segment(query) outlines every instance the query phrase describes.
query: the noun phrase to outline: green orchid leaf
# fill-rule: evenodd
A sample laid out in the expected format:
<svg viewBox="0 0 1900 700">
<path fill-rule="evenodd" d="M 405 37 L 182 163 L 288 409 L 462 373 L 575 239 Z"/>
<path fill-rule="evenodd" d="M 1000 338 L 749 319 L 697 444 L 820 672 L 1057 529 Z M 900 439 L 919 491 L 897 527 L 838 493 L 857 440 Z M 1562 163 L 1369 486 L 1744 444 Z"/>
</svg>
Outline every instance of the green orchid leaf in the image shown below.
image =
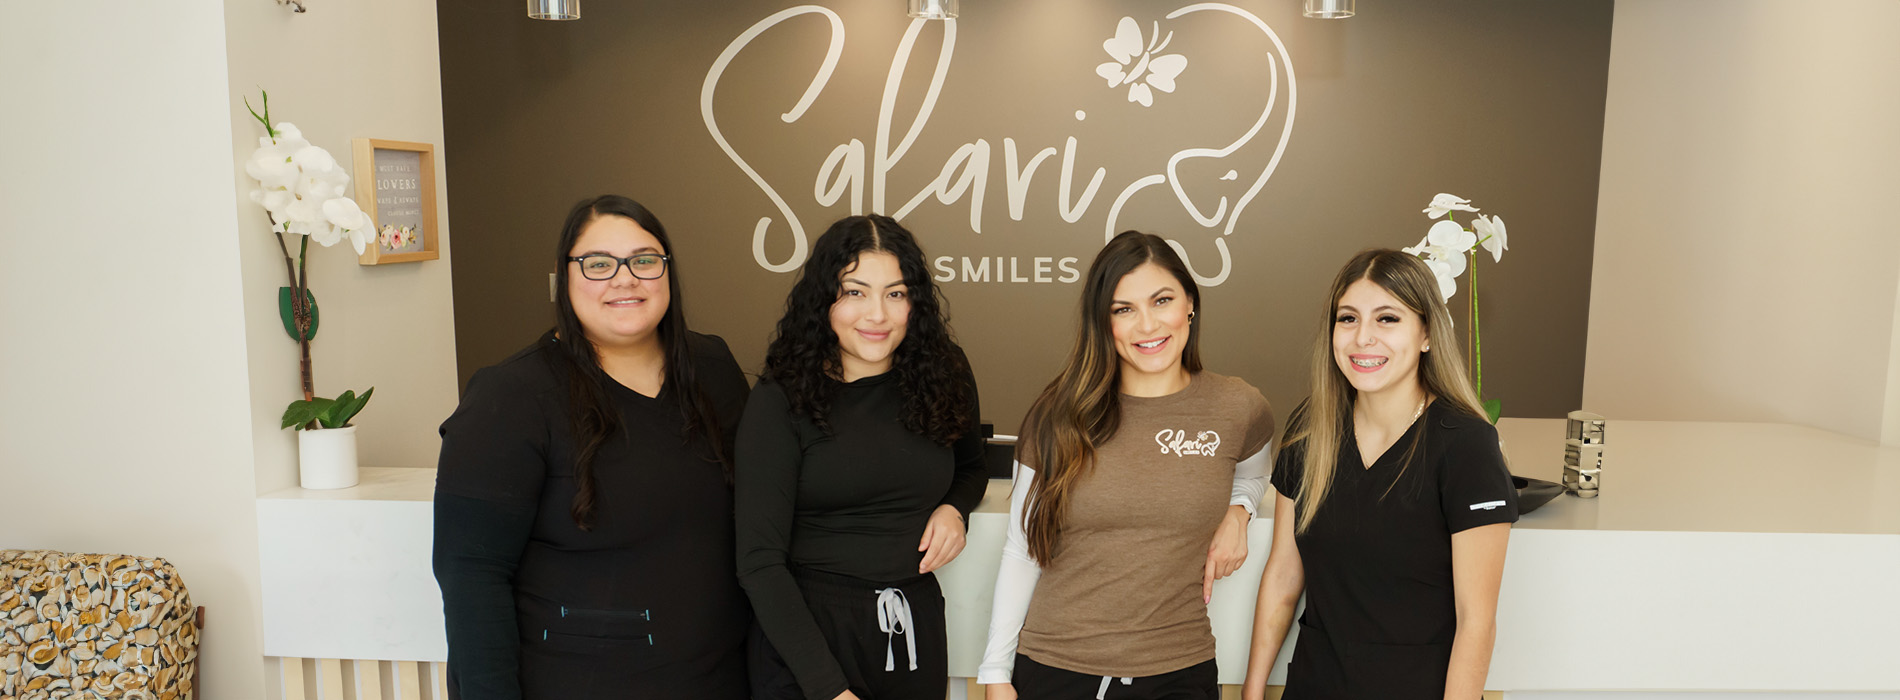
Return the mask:
<svg viewBox="0 0 1900 700">
<path fill-rule="evenodd" d="M 287 334 L 294 340 L 299 339 L 292 307 L 292 290 L 288 287 L 280 287 L 278 297 L 280 317 Z M 319 310 L 313 294 L 310 290 L 305 289 L 305 299 L 310 312 L 310 326 L 304 340 L 314 339 L 319 325 Z"/>
<path fill-rule="evenodd" d="M 332 413 L 332 419 L 336 423 L 335 427 L 347 427 L 351 421 L 365 406 L 373 394 L 374 388 L 372 387 L 359 396 L 354 395 L 347 390 L 338 400 L 336 409 Z"/>
<path fill-rule="evenodd" d="M 281 428 L 287 428 L 303 426 L 317 420 L 334 406 L 335 401 L 327 398 L 317 398 L 310 400 L 301 400 L 292 402 L 287 408 L 282 418 Z"/>
<path fill-rule="evenodd" d="M 1490 399 L 1483 402 L 1483 406 L 1486 412 L 1488 419 L 1492 424 L 1496 424 L 1501 415 L 1501 400 L 1497 399 Z"/>
<path fill-rule="evenodd" d="M 325 429 L 333 429 L 343 427 L 346 421 L 338 419 L 338 415 L 351 403 L 355 401 L 354 392 L 346 390 L 320 412 L 317 419 Z"/>
</svg>

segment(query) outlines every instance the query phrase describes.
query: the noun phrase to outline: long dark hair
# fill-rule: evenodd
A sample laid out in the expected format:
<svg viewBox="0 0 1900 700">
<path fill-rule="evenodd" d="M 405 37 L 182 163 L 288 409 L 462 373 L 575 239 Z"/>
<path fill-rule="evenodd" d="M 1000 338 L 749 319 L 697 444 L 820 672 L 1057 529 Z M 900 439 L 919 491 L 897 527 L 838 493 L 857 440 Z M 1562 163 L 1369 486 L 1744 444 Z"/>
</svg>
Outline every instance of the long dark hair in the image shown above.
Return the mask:
<svg viewBox="0 0 1900 700">
<path fill-rule="evenodd" d="M 902 423 L 909 430 L 946 446 L 976 427 L 970 419 L 971 390 L 967 384 L 968 362 L 950 332 L 940 293 L 928 271 L 923 253 L 911 233 L 887 216 L 851 216 L 834 223 L 817 241 L 789 295 L 767 355 L 764 376 L 783 389 L 795 414 L 807 417 L 815 425 L 829 433 L 828 409 L 840 386 L 841 360 L 840 341 L 830 324 L 830 310 L 839 298 L 842 274 L 857 264 L 861 253 L 882 252 L 895 256 L 910 297 L 910 310 L 904 336 L 893 355 L 893 368 L 906 403 Z"/>
<path fill-rule="evenodd" d="M 621 216 L 634 222 L 658 239 L 664 254 L 673 255 L 673 247 L 663 225 L 646 207 L 624 196 L 605 195 L 578 202 L 569 213 L 562 229 L 556 259 L 556 342 L 568 380 L 570 428 L 580 447 L 575 464 L 577 491 L 571 506 L 571 515 L 580 530 L 592 530 L 596 505 L 594 458 L 607 439 L 621 429 L 619 415 L 604 388 L 612 381 L 600 367 L 599 355 L 574 310 L 569 291 L 572 250 L 586 225 L 603 216 Z M 681 290 L 679 260 L 674 256 L 665 267 L 670 301 L 657 329 L 665 353 L 664 384 L 681 413 L 684 429 L 681 439 L 688 445 L 697 440 L 707 447 L 706 459 L 718 463 L 729 485 L 733 467 L 724 447 L 722 430 L 711 402 L 696 379 Z"/>
<path fill-rule="evenodd" d="M 1288 426 L 1282 449 L 1304 444 L 1303 470 L 1296 503 L 1296 531 L 1306 532 L 1328 495 L 1339 451 L 1352 420 L 1352 411 L 1357 392 L 1334 359 L 1332 345 L 1339 302 L 1348 288 L 1362 279 L 1373 282 L 1418 315 L 1425 325 L 1430 351 L 1424 352 L 1418 365 L 1418 379 L 1427 396 L 1448 402 L 1449 407 L 1475 417 L 1486 416 L 1465 371 L 1456 333 L 1433 272 L 1417 257 L 1392 249 L 1373 249 L 1356 254 L 1336 275 L 1323 310 L 1322 322 L 1312 350 L 1309 369 L 1312 394 Z M 1400 459 L 1400 478 L 1422 448 L 1424 438 L 1414 440 Z"/>
<path fill-rule="evenodd" d="M 1048 567 L 1058 544 L 1072 489 L 1092 465 L 1095 449 L 1116 435 L 1121 418 L 1119 395 L 1120 356 L 1115 349 L 1110 317 L 1114 291 L 1123 277 L 1145 264 L 1154 263 L 1174 276 L 1197 311 L 1201 308 L 1198 286 L 1177 252 L 1161 237 L 1132 230 L 1119 233 L 1094 257 L 1084 281 L 1078 333 L 1060 372 L 1033 403 L 1025 419 L 1025 430 L 1033 439 L 1022 447 L 1031 450 L 1037 470 L 1026 501 L 1025 532 L 1032 558 Z M 1181 360 L 1185 371 L 1198 374 L 1203 367 L 1199 349 L 1198 317 L 1191 317 Z"/>
</svg>

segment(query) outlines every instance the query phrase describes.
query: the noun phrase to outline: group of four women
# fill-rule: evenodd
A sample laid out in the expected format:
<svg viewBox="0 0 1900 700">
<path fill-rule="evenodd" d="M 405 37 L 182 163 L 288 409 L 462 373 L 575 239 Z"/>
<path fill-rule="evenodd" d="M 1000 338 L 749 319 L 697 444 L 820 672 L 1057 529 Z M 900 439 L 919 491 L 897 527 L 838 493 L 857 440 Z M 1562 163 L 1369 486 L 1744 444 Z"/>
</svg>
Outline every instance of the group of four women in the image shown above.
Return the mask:
<svg viewBox="0 0 1900 700">
<path fill-rule="evenodd" d="M 941 700 L 948 680 L 944 598 L 932 573 L 962 552 L 967 520 L 986 490 L 977 385 L 914 236 L 886 216 L 849 216 L 821 235 L 787 300 L 756 388 L 749 385 L 723 340 L 688 330 L 674 250 L 660 221 L 632 199 L 608 195 L 579 203 L 566 219 L 557 251 L 556 326 L 527 349 L 475 374 L 443 433 L 436 501 L 434 566 L 446 608 L 450 696 L 473 700 L 593 697 L 789 700 Z M 1477 698 L 1487 671 L 1506 541 L 1517 502 L 1495 438 L 1464 375 L 1449 317 L 1429 268 L 1397 250 L 1365 251 L 1335 278 L 1311 368 L 1312 392 L 1279 435 L 1269 402 L 1247 382 L 1202 368 L 1198 288 L 1177 254 L 1158 236 L 1126 231 L 1103 247 L 1084 276 L 1078 332 L 1060 371 L 1034 402 L 1020 430 L 1007 532 L 979 677 L 990 699 L 1209 700 L 1219 697 L 1208 605 L 1213 583 L 1245 562 L 1248 520 L 1270 507 L 1274 537 L 1260 587 L 1244 696 L 1257 699 L 1305 593 L 1284 698 Z"/>
</svg>

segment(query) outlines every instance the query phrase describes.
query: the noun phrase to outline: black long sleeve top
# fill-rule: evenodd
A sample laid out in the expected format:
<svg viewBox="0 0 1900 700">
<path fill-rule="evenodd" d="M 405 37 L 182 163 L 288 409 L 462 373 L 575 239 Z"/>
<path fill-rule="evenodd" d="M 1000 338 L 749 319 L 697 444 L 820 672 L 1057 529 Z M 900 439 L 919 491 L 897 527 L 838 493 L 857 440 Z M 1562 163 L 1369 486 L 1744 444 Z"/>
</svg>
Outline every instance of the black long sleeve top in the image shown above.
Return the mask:
<svg viewBox="0 0 1900 700">
<path fill-rule="evenodd" d="M 939 505 L 952 505 L 966 521 L 987 487 L 973 375 L 965 377 L 971 392 L 969 431 L 948 448 L 903 427 L 904 399 L 895 372 L 843 383 L 829 407 L 830 435 L 793 411 L 781 387 L 764 380 L 753 391 L 740 426 L 737 451 L 736 513 L 738 574 L 766 636 L 784 659 L 808 699 L 829 700 L 847 689 L 847 681 L 804 601 L 790 569 L 796 567 L 884 583 L 916 578 L 923 553 L 917 550 L 929 517 Z"/>
<path fill-rule="evenodd" d="M 519 354 L 475 374 L 457 411 L 443 424 L 435 507 L 434 569 L 443 595 L 453 686 L 462 700 L 506 700 L 573 695 L 567 690 L 610 688 L 647 697 L 744 698 L 745 678 L 719 678 L 742 666 L 750 612 L 733 567 L 732 496 L 720 467 L 702 443 L 685 441 L 675 386 L 649 398 L 608 380 L 604 386 L 623 427 L 602 445 L 594 460 L 596 507 L 592 531 L 579 530 L 571 515 L 578 445 L 569 426 L 568 380 L 551 333 Z M 722 339 L 695 334 L 690 338 L 699 381 L 715 406 L 728 451 L 748 391 L 746 381 Z M 561 665 L 534 667 L 533 659 L 566 659 Z"/>
</svg>

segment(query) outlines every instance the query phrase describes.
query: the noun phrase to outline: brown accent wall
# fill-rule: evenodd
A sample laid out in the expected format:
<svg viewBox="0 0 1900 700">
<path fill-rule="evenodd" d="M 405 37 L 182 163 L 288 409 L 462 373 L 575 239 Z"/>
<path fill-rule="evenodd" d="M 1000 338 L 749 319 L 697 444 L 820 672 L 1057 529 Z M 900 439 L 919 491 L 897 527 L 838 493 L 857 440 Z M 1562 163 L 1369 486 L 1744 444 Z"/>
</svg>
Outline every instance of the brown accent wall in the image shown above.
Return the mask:
<svg viewBox="0 0 1900 700">
<path fill-rule="evenodd" d="M 1243 1 L 1230 5 L 1263 21 L 1281 45 L 1239 12 L 1207 9 L 1166 17 L 1192 4 L 1141 0 L 966 2 L 936 105 L 906 153 L 887 170 L 883 212 L 894 214 L 939 176 L 958 148 L 989 149 L 984 183 L 946 205 L 931 195 L 902 218 L 933 258 L 949 257 L 952 321 L 979 374 L 986 418 L 1011 431 L 1069 345 L 1079 289 L 1060 262 L 1082 271 L 1111 228 L 1112 205 L 1144 177 L 1163 181 L 1128 193 L 1112 227 L 1150 230 L 1180 242 L 1192 267 L 1210 279 L 1222 270 L 1221 245 L 1231 261 L 1220 284 L 1203 287 L 1204 348 L 1210 370 L 1246 378 L 1284 410 L 1304 396 L 1310 346 L 1324 324 L 1323 295 L 1337 267 L 1360 248 L 1411 246 L 1431 223 L 1419 211 L 1436 192 L 1454 192 L 1507 219 L 1512 249 L 1501 264 L 1481 263 L 1486 391 L 1515 416 L 1555 417 L 1580 405 L 1612 8 L 1610 0 L 1549 3 L 1454 1 L 1369 2 L 1349 21 L 1303 20 L 1295 0 Z M 756 371 L 794 273 L 771 272 L 754 258 L 754 226 L 769 216 L 762 252 L 769 265 L 792 260 L 795 239 L 777 205 L 718 145 L 700 111 L 709 70 L 736 38 L 786 4 L 735 0 L 727 2 L 591 2 L 577 23 L 528 21 L 518 3 L 443 2 L 438 5 L 452 221 L 456 221 L 455 318 L 462 379 L 524 346 L 551 324 L 547 282 L 559 222 L 572 202 L 602 192 L 626 193 L 653 208 L 672 232 L 692 325 L 727 338 L 749 371 Z M 782 198 L 811 240 L 853 207 L 851 190 L 829 207 L 818 200 L 821 167 L 836 146 L 863 143 L 862 208 L 873 209 L 880 100 L 908 21 L 896 0 L 825 1 L 845 28 L 836 68 L 807 111 L 786 122 L 822 64 L 832 35 L 824 14 L 801 14 L 762 32 L 735 54 L 715 87 L 711 114 L 733 150 Z M 1145 70 L 1152 106 L 1129 101 L 1133 83 L 1111 87 L 1096 72 L 1123 17 L 1136 20 L 1139 51 L 1186 58 L 1169 93 Z M 943 48 L 946 25 L 921 26 L 894 100 L 887 142 L 894 151 L 918 114 Z M 1019 168 L 1043 148 L 1055 147 L 1024 187 L 1022 217 L 1012 217 L 1005 140 L 1016 145 Z M 1097 167 L 1105 171 L 1093 201 L 1064 218 L 1058 192 L 1068 139 L 1075 138 L 1070 203 L 1079 200 Z M 1172 181 L 1214 226 L 1204 226 L 1173 191 Z M 981 189 L 980 234 L 971 225 L 972 192 Z M 1049 282 L 1034 282 L 1037 258 L 1047 258 Z M 1254 138 L 1216 157 L 1260 120 Z M 965 281 L 980 259 L 990 281 Z M 1249 200 L 1248 190 L 1271 165 L 1272 173 Z M 1469 303 L 1464 279 L 1454 305 Z"/>
</svg>

